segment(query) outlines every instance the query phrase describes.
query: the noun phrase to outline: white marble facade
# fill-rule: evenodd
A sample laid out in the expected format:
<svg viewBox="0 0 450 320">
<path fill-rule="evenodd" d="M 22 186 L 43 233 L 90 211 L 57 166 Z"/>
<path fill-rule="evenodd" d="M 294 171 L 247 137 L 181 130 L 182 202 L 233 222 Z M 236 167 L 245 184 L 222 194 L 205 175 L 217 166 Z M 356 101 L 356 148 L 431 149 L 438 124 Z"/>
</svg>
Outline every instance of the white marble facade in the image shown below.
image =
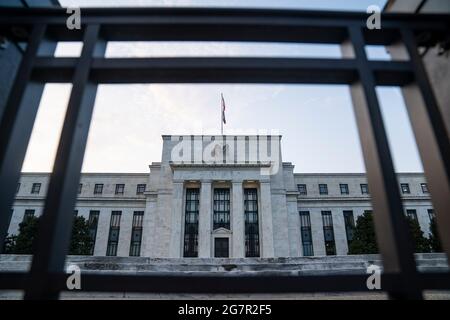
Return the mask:
<svg viewBox="0 0 450 320">
<path fill-rule="evenodd" d="M 92 212 L 99 212 L 93 249 L 93 255 L 106 256 L 111 240 L 111 216 L 113 212 L 120 212 L 119 230 L 113 255 L 128 256 L 132 253 L 133 216 L 143 213 L 142 228 L 138 252 L 139 256 L 177 258 L 185 256 L 186 196 L 187 189 L 196 189 L 198 193 L 198 203 L 195 256 L 202 257 L 215 257 L 218 251 L 215 245 L 224 245 L 229 257 L 246 257 L 245 189 L 252 189 L 257 191 L 257 209 L 258 257 L 290 257 L 327 254 L 322 213 L 327 211 L 331 212 L 334 240 L 334 254 L 345 255 L 348 251 L 348 242 L 344 216 L 344 211 L 351 211 L 354 221 L 366 210 L 371 210 L 370 196 L 361 192 L 367 182 L 364 174 L 334 174 L 294 173 L 294 166 L 290 163 L 281 161 L 281 149 L 274 149 L 273 141 L 281 141 L 281 136 L 228 136 L 221 142 L 210 136 L 193 136 L 183 137 L 163 136 L 162 162 L 153 162 L 149 167 L 151 173 L 84 173 L 81 178 L 80 189 L 76 206 L 77 214 L 88 219 Z M 10 234 L 16 234 L 25 212 L 39 216 L 42 212 L 44 199 L 49 180 L 49 173 L 23 173 L 19 185 L 9 230 Z M 402 173 L 398 175 L 399 183 L 407 184 L 410 193 L 402 193 L 405 210 L 414 210 L 422 230 L 427 233 L 429 229 L 431 202 L 426 190 L 425 179 L 422 173 Z M 214 227 L 214 195 L 216 189 L 229 190 L 229 227 Z M 261 150 L 272 155 L 279 154 L 279 160 L 270 162 L 261 157 Z M 310 226 L 301 226 L 300 211 L 309 215 Z M 319 184 L 327 185 L 327 195 L 319 192 Z M 251 144 L 252 139 L 261 142 L 255 152 Z M 102 192 L 94 194 L 95 184 L 102 185 Z M 309 237 L 312 241 L 308 248 L 301 240 Z M 187 143 L 182 151 L 178 150 L 183 139 Z M 174 160 L 174 149 L 181 158 Z M 217 158 L 218 151 L 222 151 L 222 158 Z M 242 151 L 245 157 L 240 159 L 238 154 Z M 216 158 L 207 162 L 209 156 Z M 270 165 L 273 170 L 268 174 Z M 41 188 L 36 192 L 38 183 Z"/>
</svg>

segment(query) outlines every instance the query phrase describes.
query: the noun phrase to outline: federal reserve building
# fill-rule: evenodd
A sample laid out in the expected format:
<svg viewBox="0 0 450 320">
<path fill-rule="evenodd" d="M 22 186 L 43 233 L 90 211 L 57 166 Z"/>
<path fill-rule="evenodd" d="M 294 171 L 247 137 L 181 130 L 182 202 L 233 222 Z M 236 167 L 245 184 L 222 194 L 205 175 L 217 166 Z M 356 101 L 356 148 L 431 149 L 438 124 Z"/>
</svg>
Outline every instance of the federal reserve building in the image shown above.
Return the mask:
<svg viewBox="0 0 450 320">
<path fill-rule="evenodd" d="M 338 255 L 347 255 L 358 216 L 371 211 L 370 193 L 364 173 L 302 173 L 302 169 L 282 160 L 282 137 L 277 135 L 163 136 L 161 161 L 149 163 L 149 173 L 83 173 L 78 188 L 78 195 L 74 214 L 85 217 L 89 224 L 92 256 L 137 256 L 153 258 L 269 258 Z M 29 216 L 41 216 L 50 174 L 29 172 L 22 175 L 18 185 L 8 234 L 17 234 L 21 222 Z M 434 215 L 424 175 L 420 173 L 398 173 L 398 181 L 406 215 L 417 221 L 425 235 L 429 234 L 430 221 Z"/>
</svg>

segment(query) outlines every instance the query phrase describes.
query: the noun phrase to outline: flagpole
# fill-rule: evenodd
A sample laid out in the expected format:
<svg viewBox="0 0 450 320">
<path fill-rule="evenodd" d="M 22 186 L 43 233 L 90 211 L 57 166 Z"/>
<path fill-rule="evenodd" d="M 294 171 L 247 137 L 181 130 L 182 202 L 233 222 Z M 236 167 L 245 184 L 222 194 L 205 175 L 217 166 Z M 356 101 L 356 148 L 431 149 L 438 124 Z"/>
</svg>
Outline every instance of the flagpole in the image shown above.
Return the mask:
<svg viewBox="0 0 450 320">
<path fill-rule="evenodd" d="M 220 110 L 220 116 L 221 130 L 221 134 L 223 137 L 223 93 L 221 93 L 221 97 Z"/>
</svg>

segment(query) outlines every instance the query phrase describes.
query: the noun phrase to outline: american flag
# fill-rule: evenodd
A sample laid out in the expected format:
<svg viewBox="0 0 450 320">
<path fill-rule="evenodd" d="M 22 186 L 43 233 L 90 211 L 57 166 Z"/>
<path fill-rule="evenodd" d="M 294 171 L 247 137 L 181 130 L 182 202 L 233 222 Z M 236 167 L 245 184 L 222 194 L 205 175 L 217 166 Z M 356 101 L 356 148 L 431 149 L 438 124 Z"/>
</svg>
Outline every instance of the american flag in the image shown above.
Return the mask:
<svg viewBox="0 0 450 320">
<path fill-rule="evenodd" d="M 225 101 L 223 95 L 224 94 L 221 94 L 221 98 L 222 112 L 222 121 L 225 125 L 226 124 L 225 111 L 226 107 L 225 105 Z"/>
</svg>

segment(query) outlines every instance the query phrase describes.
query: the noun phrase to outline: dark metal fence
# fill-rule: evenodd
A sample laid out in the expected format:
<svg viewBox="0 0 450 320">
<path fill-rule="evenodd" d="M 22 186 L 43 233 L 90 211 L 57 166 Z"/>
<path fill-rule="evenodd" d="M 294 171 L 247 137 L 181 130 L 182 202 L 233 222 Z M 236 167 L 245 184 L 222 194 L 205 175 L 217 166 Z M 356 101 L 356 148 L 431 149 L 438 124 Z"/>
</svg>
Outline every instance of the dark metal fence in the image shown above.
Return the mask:
<svg viewBox="0 0 450 320">
<path fill-rule="evenodd" d="M 0 32 L 15 41 L 27 42 L 26 50 L 6 105 L 0 112 L 0 247 L 7 232 L 17 183 L 45 82 L 67 82 L 73 85 L 57 152 L 30 273 L 0 272 L 0 289 L 24 289 L 26 299 L 42 299 L 57 298 L 61 290 L 66 290 L 64 268 L 83 158 L 98 83 L 281 83 L 346 84 L 350 87 L 372 200 L 377 238 L 384 265 L 382 287 L 393 298 L 421 298 L 424 289 L 450 289 L 450 273 L 420 273 L 416 271 L 412 246 L 403 216 L 402 204 L 375 87 L 384 85 L 401 87 L 424 167 L 444 250 L 450 258 L 450 148 L 448 132 L 418 51 L 418 46 L 433 44 L 449 34 L 449 15 L 414 15 L 382 14 L 382 30 L 367 30 L 366 25 L 367 16 L 361 13 L 232 9 L 166 9 L 134 8 L 82 9 L 82 30 L 67 30 L 66 25 L 67 16 L 64 9 L 20 9 L 2 8 L 0 12 Z M 83 274 L 83 291 L 202 292 L 220 293 L 362 291 L 367 290 L 365 275 L 295 276 L 170 276 L 148 275 L 143 276 Z M 271 42 L 341 44 L 344 59 L 262 58 L 103 58 L 107 41 L 152 41 L 157 40 Z M 364 48 L 368 45 L 390 45 L 394 53 L 407 52 L 407 61 L 369 61 Z M 53 54 L 57 41 L 83 41 L 83 50 L 78 58 L 54 58 Z"/>
</svg>

